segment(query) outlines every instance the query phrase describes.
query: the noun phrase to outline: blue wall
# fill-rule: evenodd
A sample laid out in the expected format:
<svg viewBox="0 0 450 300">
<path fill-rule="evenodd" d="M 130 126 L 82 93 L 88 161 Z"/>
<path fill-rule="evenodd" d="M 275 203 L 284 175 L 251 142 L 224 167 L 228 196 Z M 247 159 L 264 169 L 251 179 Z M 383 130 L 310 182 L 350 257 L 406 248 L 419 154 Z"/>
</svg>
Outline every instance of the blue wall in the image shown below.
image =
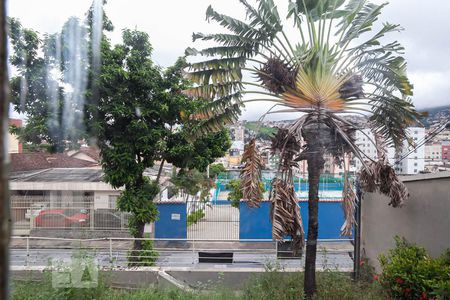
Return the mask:
<svg viewBox="0 0 450 300">
<path fill-rule="evenodd" d="M 269 213 L 270 211 L 270 202 L 261 202 L 260 208 L 249 208 L 245 202 L 240 202 L 240 210 L 239 239 L 272 239 L 272 226 Z"/>
<path fill-rule="evenodd" d="M 155 238 L 170 238 L 187 239 L 187 231 L 186 208 L 186 203 L 158 203 L 157 205 L 159 213 L 159 219 L 155 223 Z M 175 219 L 179 216 L 179 220 Z M 171 214 L 175 214 L 174 216 Z"/>
<path fill-rule="evenodd" d="M 261 203 L 261 208 L 249 208 L 245 202 L 240 202 L 240 239 L 272 239 L 272 226 L 269 215 L 270 209 L 270 202 L 265 201 Z M 337 239 L 342 238 L 340 235 L 340 229 L 344 221 L 344 216 L 340 202 L 319 202 L 319 239 Z M 308 228 L 308 202 L 299 202 L 303 224 L 306 236 Z"/>
</svg>

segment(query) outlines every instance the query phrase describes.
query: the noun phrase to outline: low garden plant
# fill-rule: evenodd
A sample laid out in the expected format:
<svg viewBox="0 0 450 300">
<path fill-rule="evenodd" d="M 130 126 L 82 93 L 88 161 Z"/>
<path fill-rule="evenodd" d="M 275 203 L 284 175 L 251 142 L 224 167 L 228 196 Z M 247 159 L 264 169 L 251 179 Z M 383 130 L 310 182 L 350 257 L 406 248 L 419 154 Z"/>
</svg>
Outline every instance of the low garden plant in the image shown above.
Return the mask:
<svg viewBox="0 0 450 300">
<path fill-rule="evenodd" d="M 380 261 L 382 272 L 378 279 L 391 298 L 396 299 L 418 299 L 423 300 L 427 299 L 446 300 L 450 299 L 450 250 L 447 250 L 441 257 L 435 258 L 430 257 L 424 248 L 410 243 L 402 238 L 396 237 L 396 247 L 392 249 L 385 255 L 380 255 Z"/>
<path fill-rule="evenodd" d="M 197 210 L 193 212 L 187 216 L 187 225 L 190 226 L 197 223 L 199 221 L 204 217 L 205 217 L 205 213 L 203 209 L 197 209 Z"/>
</svg>

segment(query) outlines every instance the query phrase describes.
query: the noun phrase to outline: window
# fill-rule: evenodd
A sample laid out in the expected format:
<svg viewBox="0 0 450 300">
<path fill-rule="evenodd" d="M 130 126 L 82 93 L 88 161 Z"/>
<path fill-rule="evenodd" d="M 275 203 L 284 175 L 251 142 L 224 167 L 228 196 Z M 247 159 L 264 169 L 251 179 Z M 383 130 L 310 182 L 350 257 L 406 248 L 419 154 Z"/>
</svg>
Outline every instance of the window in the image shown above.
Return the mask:
<svg viewBox="0 0 450 300">
<path fill-rule="evenodd" d="M 417 167 L 418 165 L 418 163 L 414 163 L 414 166 Z"/>
<path fill-rule="evenodd" d="M 108 206 L 109 209 L 116 209 L 117 207 L 117 201 L 118 195 L 109 195 Z"/>
<path fill-rule="evenodd" d="M 417 173 L 417 169 L 414 169 L 414 173 Z"/>
<path fill-rule="evenodd" d="M 417 135 L 418 133 L 418 131 L 414 131 L 414 134 Z"/>
</svg>

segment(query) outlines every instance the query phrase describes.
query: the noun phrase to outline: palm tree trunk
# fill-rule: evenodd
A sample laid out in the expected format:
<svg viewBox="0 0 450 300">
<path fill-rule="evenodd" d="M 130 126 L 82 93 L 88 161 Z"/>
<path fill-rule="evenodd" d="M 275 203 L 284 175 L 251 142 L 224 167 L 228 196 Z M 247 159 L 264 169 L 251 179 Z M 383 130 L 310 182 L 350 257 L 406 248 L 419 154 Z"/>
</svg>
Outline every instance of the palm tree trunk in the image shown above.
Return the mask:
<svg viewBox="0 0 450 300">
<path fill-rule="evenodd" d="M 7 57 L 6 18 L 5 1 L 1 1 L 0 4 L 0 299 L 9 299 L 9 294 L 8 290 L 9 284 L 9 247 L 11 224 L 9 196 L 8 181 L 8 152 L 6 148 L 6 144 L 8 125 L 8 109 L 9 111 L 7 84 L 8 84 L 7 63 Z"/>
<path fill-rule="evenodd" d="M 308 173 L 309 190 L 308 201 L 308 210 L 309 214 L 308 219 L 308 229 L 306 251 L 305 265 L 304 292 L 307 299 L 311 299 L 316 291 L 316 278 L 315 274 L 316 268 L 316 257 L 318 233 L 318 217 L 319 195 L 319 186 L 320 178 L 325 162 L 323 149 L 317 135 L 312 135 L 311 138 L 306 140 L 309 147 L 308 155 L 307 153 Z"/>
</svg>

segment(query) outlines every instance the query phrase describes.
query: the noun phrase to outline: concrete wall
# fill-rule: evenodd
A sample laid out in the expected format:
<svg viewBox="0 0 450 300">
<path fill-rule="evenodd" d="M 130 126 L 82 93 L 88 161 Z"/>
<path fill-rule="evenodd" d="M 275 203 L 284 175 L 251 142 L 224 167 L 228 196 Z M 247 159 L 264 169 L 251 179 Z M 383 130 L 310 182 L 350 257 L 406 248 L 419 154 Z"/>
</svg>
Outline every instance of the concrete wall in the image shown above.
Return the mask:
<svg viewBox="0 0 450 300">
<path fill-rule="evenodd" d="M 94 191 L 94 209 L 106 209 L 110 208 L 109 206 L 109 202 L 110 196 L 114 196 L 117 197 L 120 195 L 120 191 L 113 190 L 111 191 Z"/>
<path fill-rule="evenodd" d="M 249 208 L 244 201 L 240 203 L 240 234 L 239 239 L 272 239 L 272 225 L 270 219 L 270 202 L 265 201 L 261 203 L 261 208 Z M 319 239 L 337 239 L 342 238 L 340 235 L 340 229 L 344 221 L 343 211 L 341 207 L 341 202 L 329 201 L 319 202 Z M 299 202 L 305 233 L 306 236 L 308 228 L 308 203 L 304 201 Z"/>
<path fill-rule="evenodd" d="M 186 208 L 186 203 L 182 202 L 159 202 L 157 204 L 159 213 L 159 217 L 155 224 L 155 238 L 168 238 L 187 239 L 187 231 Z"/>
<path fill-rule="evenodd" d="M 394 246 L 394 236 L 398 235 L 404 237 L 408 240 L 426 248 L 431 255 L 436 256 L 440 255 L 445 249 L 450 248 L 450 171 L 432 174 L 416 175 L 408 177 L 402 177 L 410 193 L 410 198 L 402 208 L 393 208 L 388 206 L 389 198 L 379 194 L 366 194 L 362 203 L 362 254 L 369 258 L 372 263 L 378 267 L 378 256 Z"/>
</svg>

